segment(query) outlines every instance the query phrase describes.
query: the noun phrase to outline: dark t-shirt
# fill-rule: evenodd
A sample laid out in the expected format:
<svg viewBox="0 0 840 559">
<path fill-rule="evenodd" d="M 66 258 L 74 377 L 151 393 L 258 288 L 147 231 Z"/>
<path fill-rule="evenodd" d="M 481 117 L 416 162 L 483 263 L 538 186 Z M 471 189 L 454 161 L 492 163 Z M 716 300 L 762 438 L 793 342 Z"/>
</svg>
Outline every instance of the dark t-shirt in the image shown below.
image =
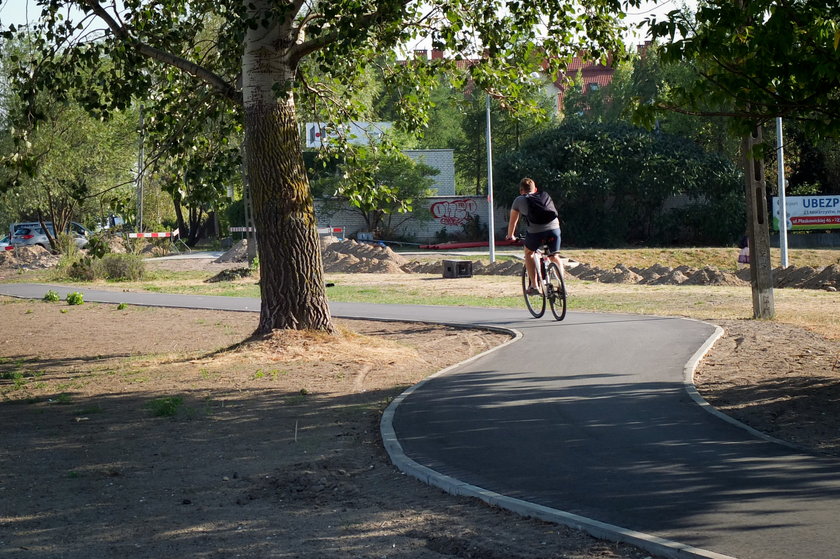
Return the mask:
<svg viewBox="0 0 840 559">
<path fill-rule="evenodd" d="M 516 210 L 526 219 L 526 231 L 529 233 L 538 233 L 560 228 L 559 219 L 556 218 L 550 222 L 545 224 L 533 224 L 527 219 L 528 213 L 528 204 L 525 195 L 519 195 L 514 201 L 512 205 L 512 209 Z"/>
</svg>

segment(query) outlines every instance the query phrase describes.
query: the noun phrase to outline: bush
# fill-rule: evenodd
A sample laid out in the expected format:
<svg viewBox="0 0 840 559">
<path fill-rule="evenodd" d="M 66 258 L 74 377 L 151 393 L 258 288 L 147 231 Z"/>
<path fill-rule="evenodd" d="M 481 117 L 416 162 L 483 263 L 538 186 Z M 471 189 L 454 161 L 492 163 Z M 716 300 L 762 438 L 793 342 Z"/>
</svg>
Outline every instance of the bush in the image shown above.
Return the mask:
<svg viewBox="0 0 840 559">
<path fill-rule="evenodd" d="M 520 150 L 500 157 L 494 168 L 494 173 L 502 187 L 498 190 L 496 200 L 499 205 L 508 208 L 518 194 L 518 183 L 522 176 L 530 176 L 536 181 L 538 188 L 551 194 L 560 212 L 564 245 L 608 247 L 639 243 L 672 244 L 697 244 L 725 239 L 732 235 L 732 223 L 738 223 L 735 232 L 743 229 L 743 189 L 741 172 L 729 162 L 714 154 L 707 153 L 687 139 L 663 133 L 651 132 L 621 124 L 588 123 L 569 121 L 527 139 Z M 691 223 L 684 222 L 688 214 L 667 204 L 683 198 L 708 211 L 705 215 L 693 213 Z"/>
<path fill-rule="evenodd" d="M 77 258 L 80 252 L 72 235 L 65 233 L 59 233 L 56 239 L 56 249 L 65 259 L 72 260 Z"/>
<path fill-rule="evenodd" d="M 93 281 L 99 279 L 115 281 L 134 281 L 141 280 L 145 273 L 145 263 L 140 255 L 130 254 L 108 253 L 101 258 L 84 257 L 77 260 L 65 269 L 66 276 L 73 280 L 86 281 Z"/>
<path fill-rule="evenodd" d="M 84 303 L 83 294 L 79 292 L 72 292 L 67 295 L 66 300 L 69 305 L 80 305 Z"/>
<path fill-rule="evenodd" d="M 159 398 L 151 401 L 146 404 L 146 408 L 150 410 L 156 417 L 172 417 L 176 416 L 183 405 L 183 398 L 175 396 L 177 397 L 169 397 Z"/>
<path fill-rule="evenodd" d="M 89 257 L 84 257 L 72 263 L 68 269 L 67 267 L 67 275 L 72 279 L 83 281 L 93 281 L 95 278 L 95 272 L 92 259 Z"/>
<path fill-rule="evenodd" d="M 60 296 L 57 292 L 53 290 L 50 290 L 44 295 L 43 300 L 49 302 L 56 302 L 60 300 Z"/>
<path fill-rule="evenodd" d="M 90 237 L 87 248 L 89 254 L 95 258 L 102 258 L 107 254 L 111 252 L 110 246 L 106 240 L 104 233 L 98 233 Z"/>
<path fill-rule="evenodd" d="M 143 260 L 140 256 L 133 254 L 124 254 L 108 253 L 102 258 L 94 262 L 95 276 L 114 281 L 135 281 L 143 278 L 145 271 L 145 264 Z"/>
</svg>

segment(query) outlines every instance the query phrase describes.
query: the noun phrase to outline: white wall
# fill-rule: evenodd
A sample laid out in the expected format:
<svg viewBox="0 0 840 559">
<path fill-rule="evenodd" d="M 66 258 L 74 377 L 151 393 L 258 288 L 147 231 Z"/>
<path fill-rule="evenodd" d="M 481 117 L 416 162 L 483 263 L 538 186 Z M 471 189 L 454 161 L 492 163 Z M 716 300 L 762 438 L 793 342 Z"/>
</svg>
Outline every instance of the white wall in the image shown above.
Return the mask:
<svg viewBox="0 0 840 559">
<path fill-rule="evenodd" d="M 455 179 L 454 150 L 450 149 L 426 149 L 422 150 L 403 150 L 403 153 L 416 162 L 425 164 L 438 169 L 440 173 L 432 178 L 435 182 L 432 188 L 437 189 L 437 195 L 455 195 Z"/>
</svg>

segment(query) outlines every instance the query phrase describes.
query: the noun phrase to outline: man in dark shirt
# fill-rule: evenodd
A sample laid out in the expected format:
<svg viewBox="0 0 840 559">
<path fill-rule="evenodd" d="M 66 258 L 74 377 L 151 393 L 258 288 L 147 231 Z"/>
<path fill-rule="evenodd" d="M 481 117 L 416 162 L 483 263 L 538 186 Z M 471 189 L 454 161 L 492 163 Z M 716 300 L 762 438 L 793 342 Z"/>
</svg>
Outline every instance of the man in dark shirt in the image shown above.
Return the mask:
<svg viewBox="0 0 840 559">
<path fill-rule="evenodd" d="M 519 188 L 520 195 L 516 198 L 512 204 L 506 239 L 511 240 L 515 239 L 515 235 L 520 216 L 524 218 L 526 225 L 526 235 L 524 241 L 524 253 L 526 269 L 529 277 L 529 294 L 539 294 L 539 289 L 535 282 L 535 262 L 533 256 L 535 251 L 542 245 L 547 245 L 547 253 L 551 261 L 557 264 L 563 274 L 563 266 L 558 254 L 560 247 L 561 234 L 558 216 L 547 223 L 534 223 L 528 219 L 529 207 L 527 196 L 537 196 L 537 188 L 534 181 L 530 178 L 524 178 L 520 181 Z M 552 200 L 550 207 L 554 208 Z"/>
</svg>

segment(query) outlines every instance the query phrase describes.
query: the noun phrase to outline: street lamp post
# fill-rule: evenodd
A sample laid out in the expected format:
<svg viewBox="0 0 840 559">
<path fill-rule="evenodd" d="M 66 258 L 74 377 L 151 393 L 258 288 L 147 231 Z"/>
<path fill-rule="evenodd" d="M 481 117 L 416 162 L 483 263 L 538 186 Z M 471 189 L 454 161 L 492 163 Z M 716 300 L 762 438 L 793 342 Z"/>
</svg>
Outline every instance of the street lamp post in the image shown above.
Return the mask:
<svg viewBox="0 0 840 559">
<path fill-rule="evenodd" d="M 489 252 L 490 263 L 495 262 L 494 217 L 493 186 L 492 163 L 491 115 L 490 110 L 491 103 L 489 93 L 486 97 L 486 137 L 487 159 L 487 176 L 488 188 L 487 186 L 488 218 Z"/>
</svg>

